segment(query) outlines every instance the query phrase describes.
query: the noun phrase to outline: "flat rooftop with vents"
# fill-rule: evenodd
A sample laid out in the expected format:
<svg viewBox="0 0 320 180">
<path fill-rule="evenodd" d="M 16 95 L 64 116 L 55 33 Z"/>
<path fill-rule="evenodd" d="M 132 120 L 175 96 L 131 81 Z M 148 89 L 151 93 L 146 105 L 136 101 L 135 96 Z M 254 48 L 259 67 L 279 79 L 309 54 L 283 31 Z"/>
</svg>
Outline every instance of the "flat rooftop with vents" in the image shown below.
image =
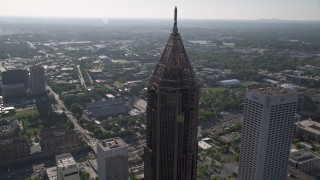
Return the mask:
<svg viewBox="0 0 320 180">
<path fill-rule="evenodd" d="M 258 95 L 267 96 L 280 96 L 288 94 L 294 94 L 296 93 L 290 90 L 279 87 L 270 87 L 266 88 L 261 88 L 248 90 L 251 92 Z"/>
<path fill-rule="evenodd" d="M 112 138 L 104 140 L 98 142 L 98 145 L 105 151 L 118 148 L 123 147 L 127 147 L 127 145 L 121 138 L 117 137 L 116 138 Z"/>
<path fill-rule="evenodd" d="M 64 154 L 58 155 L 55 157 L 56 159 L 57 166 L 62 168 L 63 169 L 67 169 L 77 167 L 77 164 L 74 159 L 70 153 L 66 153 Z"/>
</svg>

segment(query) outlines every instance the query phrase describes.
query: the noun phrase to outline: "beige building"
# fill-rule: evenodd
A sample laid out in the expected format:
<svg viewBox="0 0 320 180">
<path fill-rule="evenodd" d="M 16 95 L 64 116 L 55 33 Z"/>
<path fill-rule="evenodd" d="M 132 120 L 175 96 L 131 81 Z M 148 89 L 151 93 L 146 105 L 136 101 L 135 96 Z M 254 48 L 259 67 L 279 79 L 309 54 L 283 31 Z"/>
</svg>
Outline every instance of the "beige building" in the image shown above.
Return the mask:
<svg viewBox="0 0 320 180">
<path fill-rule="evenodd" d="M 320 156 L 310 151 L 302 150 L 301 151 L 293 152 L 290 154 L 289 163 L 291 166 L 300 171 L 307 173 L 315 172 L 316 171 L 320 171 Z"/>
<path fill-rule="evenodd" d="M 310 120 L 312 119 L 308 119 L 306 120 L 300 121 L 295 123 L 294 125 L 294 129 L 295 135 L 299 135 L 308 134 L 312 137 L 317 140 L 320 138 L 320 123 L 315 121 Z"/>
<path fill-rule="evenodd" d="M 79 173 L 79 169 L 74 159 L 70 153 L 66 153 L 64 154 L 58 155 L 54 158 L 56 158 L 57 170 L 57 174 L 58 180 L 79 180 L 80 178 Z"/>
</svg>

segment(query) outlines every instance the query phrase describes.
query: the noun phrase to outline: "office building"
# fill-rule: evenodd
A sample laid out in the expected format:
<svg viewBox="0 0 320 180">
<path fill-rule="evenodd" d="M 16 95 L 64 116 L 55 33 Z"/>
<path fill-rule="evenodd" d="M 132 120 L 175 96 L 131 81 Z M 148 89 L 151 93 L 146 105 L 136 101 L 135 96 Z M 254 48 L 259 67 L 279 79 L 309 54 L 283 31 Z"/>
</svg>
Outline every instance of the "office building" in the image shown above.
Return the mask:
<svg viewBox="0 0 320 180">
<path fill-rule="evenodd" d="M 293 168 L 297 169 L 302 172 L 307 173 L 311 173 L 316 172 L 320 170 L 320 159 L 319 155 L 307 150 L 299 150 L 301 151 L 293 152 L 290 154 L 289 163 Z"/>
<path fill-rule="evenodd" d="M 57 167 L 57 174 L 58 180 L 79 180 L 80 178 L 79 173 L 79 169 L 74 159 L 70 153 L 67 153 L 63 154 L 55 156 Z"/>
<path fill-rule="evenodd" d="M 198 119 L 199 86 L 192 67 L 188 59 L 177 25 L 177 10 L 175 7 L 175 13 L 173 30 L 166 45 L 159 62 L 156 66 L 149 80 L 147 88 L 146 128 L 146 145 L 144 151 L 144 180 L 166 180 L 170 179 L 179 180 L 196 180 L 198 143 L 197 141 Z"/>
<path fill-rule="evenodd" d="M 14 137 L 6 139 L 1 139 L 0 142 L 0 162 L 4 162 L 7 161 L 12 160 L 30 155 L 30 144 L 29 139 L 21 137 Z"/>
<path fill-rule="evenodd" d="M 22 84 L 13 84 L 9 85 L 3 85 L 2 87 L 3 95 L 5 98 L 12 97 L 18 97 L 25 96 L 26 94 L 26 89 L 24 85 Z"/>
<path fill-rule="evenodd" d="M 49 130 L 42 132 L 39 134 L 40 140 L 40 145 L 43 152 L 57 150 L 61 149 L 65 149 L 82 146 L 83 144 L 80 133 L 74 130 L 69 130 L 61 129 L 59 130 Z"/>
<path fill-rule="evenodd" d="M 292 136 L 293 126 L 297 105 L 298 96 L 296 93 L 279 88 L 261 88 L 259 89 L 250 90 L 246 93 L 243 116 L 243 125 L 240 152 L 239 174 L 238 179 L 243 180 L 278 180 L 285 179 L 287 175 L 289 155 Z"/>
<path fill-rule="evenodd" d="M 318 141 L 320 138 L 320 123 L 315 121 L 310 120 L 312 119 L 306 119 L 308 120 L 299 121 L 294 123 L 294 135 L 297 136 L 302 136 L 306 134 L 310 135 L 311 137 L 312 138 Z"/>
<path fill-rule="evenodd" d="M 92 115 L 96 118 L 107 117 L 116 116 L 128 113 L 128 106 L 124 100 L 120 98 L 115 98 L 117 99 L 107 99 L 107 100 L 91 102 L 86 104 L 86 111 L 92 113 Z"/>
<path fill-rule="evenodd" d="M 45 94 L 45 75 L 44 68 L 41 66 L 34 65 L 36 66 L 30 66 L 30 85 L 32 93 L 32 95 L 40 95 Z"/>
<path fill-rule="evenodd" d="M 5 85 L 19 84 L 23 84 L 26 88 L 28 85 L 28 71 L 25 69 L 11 69 L 13 70 L 9 70 L 2 72 L 2 84 Z"/>
<path fill-rule="evenodd" d="M 29 83 L 28 82 L 28 72 L 27 70 L 19 69 L 12 69 L 14 70 L 9 70 L 2 72 L 2 86 L 3 94 L 4 98 L 13 97 L 20 97 L 26 95 L 26 94 L 28 90 Z"/>
<path fill-rule="evenodd" d="M 128 146 L 121 138 L 117 137 L 100 141 L 97 144 L 97 150 L 98 168 L 98 172 L 99 180 L 128 180 Z"/>
</svg>

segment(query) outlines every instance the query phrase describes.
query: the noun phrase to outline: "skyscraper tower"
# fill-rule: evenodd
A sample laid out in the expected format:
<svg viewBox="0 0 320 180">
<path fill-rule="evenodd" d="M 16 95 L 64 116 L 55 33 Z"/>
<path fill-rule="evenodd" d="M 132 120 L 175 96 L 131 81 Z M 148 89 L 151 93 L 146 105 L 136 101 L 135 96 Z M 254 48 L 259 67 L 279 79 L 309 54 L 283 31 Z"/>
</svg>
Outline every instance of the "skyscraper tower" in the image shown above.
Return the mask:
<svg viewBox="0 0 320 180">
<path fill-rule="evenodd" d="M 297 106 L 298 94 L 291 92 L 287 92 L 286 90 L 277 88 L 266 88 L 247 91 L 245 98 L 245 102 L 243 116 L 243 125 L 241 142 L 239 172 L 238 180 L 283 180 L 287 177 L 288 162 L 292 137 L 293 125 Z"/>
<path fill-rule="evenodd" d="M 30 66 L 30 85 L 32 92 L 33 95 L 38 95 L 45 94 L 45 77 L 44 68 L 41 66 L 34 65 L 36 66 Z"/>
<path fill-rule="evenodd" d="M 147 92 L 146 129 L 147 129 L 146 146 L 144 152 L 144 176 L 146 180 L 192 180 L 196 179 L 197 163 L 197 150 L 198 146 L 197 141 L 198 119 L 199 86 L 192 67 L 189 61 L 181 38 L 177 26 L 177 8 L 175 8 L 174 24 L 173 29 L 159 62 L 156 66 L 149 80 Z"/>
</svg>

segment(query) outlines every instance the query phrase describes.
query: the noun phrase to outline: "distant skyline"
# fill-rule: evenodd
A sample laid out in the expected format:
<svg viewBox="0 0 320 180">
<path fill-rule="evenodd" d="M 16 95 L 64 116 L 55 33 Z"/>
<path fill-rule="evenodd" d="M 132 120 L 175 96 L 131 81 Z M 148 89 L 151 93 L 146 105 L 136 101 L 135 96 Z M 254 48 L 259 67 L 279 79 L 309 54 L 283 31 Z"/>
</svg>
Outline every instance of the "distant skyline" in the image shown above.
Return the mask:
<svg viewBox="0 0 320 180">
<path fill-rule="evenodd" d="M 320 0 L 232 0 L 200 0 L 196 1 L 192 0 L 120 0 L 34 0 L 0 0 L 0 16 L 37 17 L 70 18 L 149 18 L 172 18 L 174 6 L 178 6 L 178 17 L 182 19 L 202 19 L 245 20 L 268 19 L 299 20 L 320 20 Z"/>
</svg>

